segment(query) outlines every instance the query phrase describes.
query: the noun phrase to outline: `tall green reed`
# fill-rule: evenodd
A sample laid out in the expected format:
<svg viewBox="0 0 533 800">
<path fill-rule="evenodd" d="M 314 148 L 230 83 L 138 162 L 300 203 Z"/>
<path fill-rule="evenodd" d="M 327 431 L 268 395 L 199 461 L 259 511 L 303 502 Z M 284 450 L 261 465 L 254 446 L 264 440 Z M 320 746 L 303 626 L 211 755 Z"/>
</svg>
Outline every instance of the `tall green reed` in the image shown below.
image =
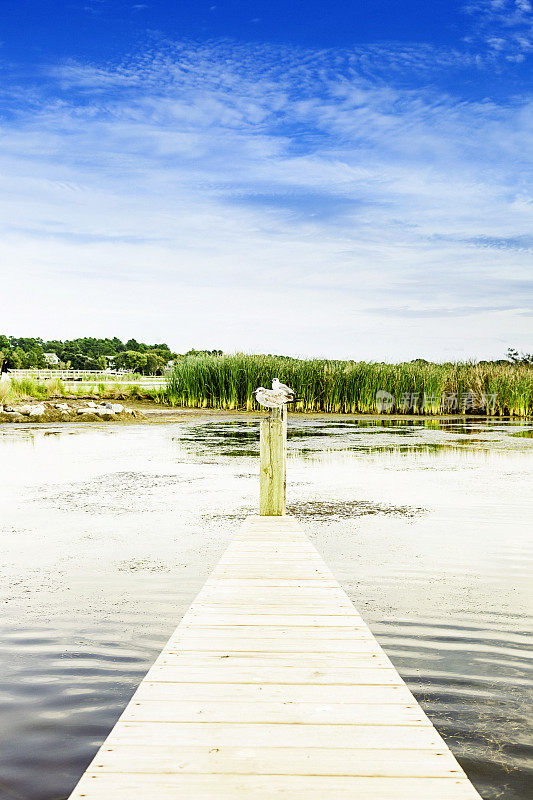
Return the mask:
<svg viewBox="0 0 533 800">
<path fill-rule="evenodd" d="M 277 377 L 294 388 L 298 400 L 293 407 L 295 411 L 342 413 L 377 413 L 379 409 L 376 399 L 377 392 L 381 390 L 393 395 L 396 401 L 389 413 L 434 415 L 460 411 L 524 417 L 533 414 L 533 367 L 525 365 L 468 362 L 443 364 L 420 362 L 409 362 L 393 364 L 319 359 L 297 359 L 266 355 L 237 354 L 224 356 L 206 355 L 185 357 L 178 362 L 168 379 L 166 388 L 159 393 L 159 400 L 184 407 L 252 410 L 259 408 L 252 394 L 259 385 L 269 387 L 273 378 Z"/>
</svg>

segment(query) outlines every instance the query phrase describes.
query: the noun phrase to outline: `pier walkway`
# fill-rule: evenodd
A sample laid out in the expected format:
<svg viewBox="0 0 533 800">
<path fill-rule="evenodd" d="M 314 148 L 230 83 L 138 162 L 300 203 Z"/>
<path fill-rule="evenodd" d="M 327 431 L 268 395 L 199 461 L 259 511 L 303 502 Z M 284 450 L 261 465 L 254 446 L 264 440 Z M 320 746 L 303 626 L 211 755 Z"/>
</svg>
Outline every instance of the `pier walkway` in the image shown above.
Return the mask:
<svg viewBox="0 0 533 800">
<path fill-rule="evenodd" d="M 297 522 L 289 517 L 249 517 L 244 524 L 140 686 L 72 794 L 70 800 L 241 800 L 475 800 L 480 798 L 451 753 Z"/>
</svg>

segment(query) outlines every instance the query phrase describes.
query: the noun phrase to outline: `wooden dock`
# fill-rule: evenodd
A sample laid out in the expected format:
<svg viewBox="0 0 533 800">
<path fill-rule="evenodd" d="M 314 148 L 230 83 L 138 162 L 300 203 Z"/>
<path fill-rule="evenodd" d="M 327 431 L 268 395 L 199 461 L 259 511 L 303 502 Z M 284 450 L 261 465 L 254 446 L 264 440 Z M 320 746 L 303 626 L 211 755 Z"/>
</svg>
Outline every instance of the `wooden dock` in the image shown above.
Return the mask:
<svg viewBox="0 0 533 800">
<path fill-rule="evenodd" d="M 478 800 L 478 794 L 325 564 L 294 518 L 265 516 L 248 518 L 154 664 L 71 795 L 71 800 L 224 800 L 230 798 L 252 800 Z"/>
</svg>

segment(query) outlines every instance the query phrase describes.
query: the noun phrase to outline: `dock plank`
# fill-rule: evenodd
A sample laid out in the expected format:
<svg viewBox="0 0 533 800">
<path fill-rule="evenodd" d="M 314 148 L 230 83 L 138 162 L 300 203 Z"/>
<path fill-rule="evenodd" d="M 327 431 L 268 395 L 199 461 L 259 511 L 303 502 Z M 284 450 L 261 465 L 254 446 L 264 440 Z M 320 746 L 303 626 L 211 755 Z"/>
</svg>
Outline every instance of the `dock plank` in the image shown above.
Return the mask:
<svg viewBox="0 0 533 800">
<path fill-rule="evenodd" d="M 223 798 L 233 798 L 245 800 L 270 800 L 281 797 L 285 800 L 355 800 L 457 800 L 479 800 L 479 796 L 466 778 L 434 777 L 381 777 L 270 775 L 243 775 L 205 774 L 199 775 L 156 773 L 107 773 L 103 772 L 87 773 L 71 796 L 72 800 L 80 798 L 93 798 L 97 800 L 128 800 L 143 798 L 163 800 L 219 800 Z"/>
<path fill-rule="evenodd" d="M 95 771 L 116 772 L 150 772 L 192 774 L 223 774 L 345 775 L 346 766 L 354 755 L 349 748 L 327 748 L 235 747 L 212 748 L 196 746 L 176 746 L 150 747 L 126 745 L 102 749 L 93 765 Z M 398 749 L 394 750 L 359 749 L 361 777 L 458 777 L 457 763 L 451 753 L 443 751 Z"/>
<path fill-rule="evenodd" d="M 193 800 L 270 800 L 278 796 L 288 800 L 438 800 L 479 800 L 479 796 L 455 759 L 298 523 L 290 517 L 250 517 L 238 532 L 205 585 L 160 654 L 71 795 L 71 799 L 106 800 L 173 800 L 177 797 Z"/>
</svg>

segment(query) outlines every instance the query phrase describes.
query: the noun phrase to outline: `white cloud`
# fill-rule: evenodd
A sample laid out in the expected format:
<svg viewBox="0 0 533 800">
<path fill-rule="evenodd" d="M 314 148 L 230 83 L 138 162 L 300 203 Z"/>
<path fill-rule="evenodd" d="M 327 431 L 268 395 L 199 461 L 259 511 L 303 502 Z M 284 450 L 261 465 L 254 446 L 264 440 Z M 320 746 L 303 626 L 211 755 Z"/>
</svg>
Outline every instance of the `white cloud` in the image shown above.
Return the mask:
<svg viewBox="0 0 533 800">
<path fill-rule="evenodd" d="M 510 61 L 520 62 L 524 60 L 527 54 L 533 51 L 533 10 L 529 0 L 474 0 L 465 6 L 465 11 L 474 18 L 474 29 L 468 40 L 473 42 L 484 43 L 492 55 L 505 58 Z"/>
<path fill-rule="evenodd" d="M 459 100 L 434 89 L 400 89 L 376 75 L 380 55 L 363 54 L 294 52 L 286 49 L 223 45 L 160 45 L 115 68 L 69 64 L 51 71 L 30 113 L 13 106 L 11 121 L 3 123 L 0 168 L 1 260 L 5 272 L 2 329 L 15 335 L 120 335 L 168 341 L 180 351 L 192 346 L 376 358 L 445 355 L 498 355 L 510 344 L 527 348 L 533 325 L 527 315 L 533 289 L 528 242 L 533 206 L 526 175 L 531 144 L 532 102 L 524 98 L 505 104 Z M 268 313 L 276 319 L 276 335 L 265 337 L 255 315 Z M 419 64 L 422 50 L 415 48 L 412 57 Z"/>
</svg>

